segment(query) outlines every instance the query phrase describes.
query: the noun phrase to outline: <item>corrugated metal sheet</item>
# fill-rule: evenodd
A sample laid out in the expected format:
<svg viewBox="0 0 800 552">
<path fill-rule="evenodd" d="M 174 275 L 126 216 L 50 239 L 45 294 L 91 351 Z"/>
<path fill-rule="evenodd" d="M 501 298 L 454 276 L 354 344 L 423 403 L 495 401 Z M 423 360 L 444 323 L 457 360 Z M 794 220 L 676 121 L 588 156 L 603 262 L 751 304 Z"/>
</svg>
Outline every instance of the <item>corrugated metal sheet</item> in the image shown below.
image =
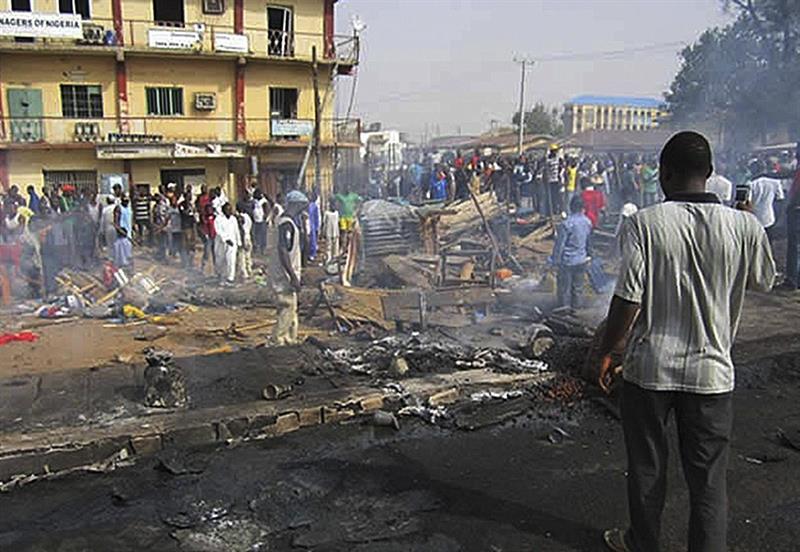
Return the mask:
<svg viewBox="0 0 800 552">
<path fill-rule="evenodd" d="M 422 244 L 420 228 L 420 220 L 416 212 L 415 208 L 383 200 L 372 200 L 364 203 L 360 209 L 359 220 L 362 235 L 364 256 L 368 258 L 395 254 L 404 255 L 420 250 Z"/>
</svg>

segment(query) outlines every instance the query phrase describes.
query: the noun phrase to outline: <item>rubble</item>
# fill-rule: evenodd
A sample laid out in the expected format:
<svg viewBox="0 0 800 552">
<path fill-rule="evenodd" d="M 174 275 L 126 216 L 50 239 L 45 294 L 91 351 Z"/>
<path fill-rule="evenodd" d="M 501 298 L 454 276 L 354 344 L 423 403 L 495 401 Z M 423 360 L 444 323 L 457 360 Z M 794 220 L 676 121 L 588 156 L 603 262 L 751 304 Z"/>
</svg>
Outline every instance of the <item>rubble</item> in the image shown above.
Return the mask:
<svg viewBox="0 0 800 552">
<path fill-rule="evenodd" d="M 540 360 L 520 358 L 502 350 L 485 348 L 473 348 L 456 342 L 434 338 L 422 333 L 415 333 L 408 336 L 393 335 L 373 341 L 366 348 L 350 347 L 323 350 L 323 354 L 330 363 L 344 373 L 353 373 L 384 377 L 397 375 L 392 373 L 392 365 L 395 358 L 401 357 L 405 360 L 410 373 L 437 373 L 482 368 L 509 373 L 521 373 L 540 372 L 548 370 L 548 364 Z"/>
<path fill-rule="evenodd" d="M 396 430 L 400 430 L 400 425 L 398 419 L 393 413 L 380 410 L 375 412 L 374 413 L 372 419 L 373 424 L 377 426 L 384 427 L 391 427 Z"/>
<path fill-rule="evenodd" d="M 145 351 L 145 357 L 148 365 L 144 373 L 145 384 L 144 393 L 144 402 L 146 406 L 154 408 L 179 408 L 187 405 L 187 396 L 184 378 L 180 369 L 173 364 L 173 357 L 171 352 L 149 348 Z"/>
</svg>

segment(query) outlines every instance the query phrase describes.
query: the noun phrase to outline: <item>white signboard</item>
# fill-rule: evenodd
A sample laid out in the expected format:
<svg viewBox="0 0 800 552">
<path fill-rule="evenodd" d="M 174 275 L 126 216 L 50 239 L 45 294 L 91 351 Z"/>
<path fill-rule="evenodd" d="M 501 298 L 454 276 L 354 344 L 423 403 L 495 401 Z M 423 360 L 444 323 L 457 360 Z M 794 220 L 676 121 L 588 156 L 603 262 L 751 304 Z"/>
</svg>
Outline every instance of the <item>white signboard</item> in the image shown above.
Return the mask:
<svg viewBox="0 0 800 552">
<path fill-rule="evenodd" d="M 310 136 L 313 132 L 313 121 L 309 120 L 287 119 L 271 119 L 271 136 Z"/>
<path fill-rule="evenodd" d="M 82 20 L 81 15 L 26 12 L 0 12 L 0 36 L 62 38 L 72 38 L 79 39 L 83 38 Z"/>
<path fill-rule="evenodd" d="M 246 54 L 249 53 L 249 43 L 247 35 L 228 33 L 216 33 L 214 36 L 214 50 L 217 52 L 225 52 Z"/>
<path fill-rule="evenodd" d="M 150 29 L 148 32 L 148 43 L 150 48 L 174 49 L 178 50 L 183 49 L 196 49 L 201 41 L 201 36 L 199 32 L 194 31 L 167 29 Z"/>
</svg>

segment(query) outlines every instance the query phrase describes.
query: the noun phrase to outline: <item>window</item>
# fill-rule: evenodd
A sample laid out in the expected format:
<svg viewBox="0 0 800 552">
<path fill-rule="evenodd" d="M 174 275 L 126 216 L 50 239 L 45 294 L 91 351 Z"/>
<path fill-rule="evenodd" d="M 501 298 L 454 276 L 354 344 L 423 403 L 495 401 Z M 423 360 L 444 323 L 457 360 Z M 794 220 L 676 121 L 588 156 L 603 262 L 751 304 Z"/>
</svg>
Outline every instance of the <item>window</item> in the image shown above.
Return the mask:
<svg viewBox="0 0 800 552">
<path fill-rule="evenodd" d="M 158 23 L 170 24 L 182 26 L 184 22 L 184 9 L 183 0 L 153 0 L 153 7 L 154 21 Z"/>
<path fill-rule="evenodd" d="M 208 14 L 223 14 L 225 10 L 224 0 L 203 0 L 203 13 Z"/>
<path fill-rule="evenodd" d="M 157 88 L 146 88 L 147 111 L 148 115 L 156 115 L 165 116 L 184 115 L 183 100 L 183 89 L 176 87 L 159 87 Z"/>
<path fill-rule="evenodd" d="M 270 88 L 270 113 L 272 118 L 285 119 L 297 119 L 298 89 L 286 88 Z"/>
<path fill-rule="evenodd" d="M 81 15 L 83 19 L 90 19 L 91 15 L 90 0 L 59 0 L 59 12 L 63 14 L 72 14 Z"/>
<path fill-rule="evenodd" d="M 73 171 L 43 171 L 44 183 L 46 188 L 56 189 L 60 189 L 66 186 L 73 187 L 77 193 L 87 196 L 97 192 L 98 188 L 97 183 L 97 173 L 93 171 L 71 170 Z"/>
<path fill-rule="evenodd" d="M 31 4 L 32 0 L 11 0 L 11 11 L 19 11 L 28 12 L 32 11 L 32 6 Z"/>
<path fill-rule="evenodd" d="M 67 85 L 63 84 L 61 88 L 62 112 L 63 116 L 69 118 L 102 118 L 103 114 L 102 91 L 100 85 Z"/>
<path fill-rule="evenodd" d="M 269 41 L 268 46 L 268 54 L 275 56 L 290 57 L 294 55 L 293 13 L 291 8 L 276 6 L 268 6 L 267 11 L 268 37 Z"/>
</svg>

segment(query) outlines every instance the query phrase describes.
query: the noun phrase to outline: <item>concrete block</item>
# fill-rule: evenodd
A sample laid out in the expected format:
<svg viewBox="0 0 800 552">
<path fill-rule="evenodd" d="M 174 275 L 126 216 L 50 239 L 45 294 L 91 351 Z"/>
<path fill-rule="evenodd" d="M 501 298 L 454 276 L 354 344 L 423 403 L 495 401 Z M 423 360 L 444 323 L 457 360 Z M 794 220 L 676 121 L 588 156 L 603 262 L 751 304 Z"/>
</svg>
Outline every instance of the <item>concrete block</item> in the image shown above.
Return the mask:
<svg viewBox="0 0 800 552">
<path fill-rule="evenodd" d="M 146 456 L 154 454 L 162 449 L 162 440 L 160 435 L 148 435 L 144 436 L 138 436 L 130 438 L 130 447 L 135 455 Z"/>
<path fill-rule="evenodd" d="M 301 409 L 298 413 L 300 427 L 306 427 L 322 424 L 322 409 L 319 407 L 310 407 L 312 408 Z"/>
<path fill-rule="evenodd" d="M 446 390 L 435 393 L 428 398 L 428 404 L 433 407 L 442 405 L 451 404 L 457 401 L 459 397 L 459 393 L 457 388 L 451 388 Z"/>
<path fill-rule="evenodd" d="M 296 430 L 300 428 L 300 419 L 297 412 L 289 412 L 277 416 L 277 419 L 275 423 L 264 430 L 265 435 L 273 437 L 282 435 Z"/>
<path fill-rule="evenodd" d="M 216 424 L 217 440 L 219 442 L 226 442 L 233 438 L 232 432 L 228 429 L 226 422 L 219 422 Z"/>
<path fill-rule="evenodd" d="M 164 448 L 173 447 L 179 447 L 181 448 L 199 446 L 216 442 L 217 434 L 216 429 L 214 424 L 209 423 L 191 427 L 175 429 L 165 431 L 163 438 L 163 444 Z"/>
<path fill-rule="evenodd" d="M 337 422 L 351 418 L 356 415 L 355 414 L 354 410 L 349 408 L 335 408 L 324 406 L 321 415 L 323 424 L 337 423 Z"/>
<path fill-rule="evenodd" d="M 270 428 L 276 424 L 278 416 L 273 414 L 264 414 L 260 415 L 257 415 L 249 419 L 248 422 L 247 437 L 254 437 L 265 433 Z"/>
<path fill-rule="evenodd" d="M 250 422 L 247 418 L 244 417 L 227 420 L 225 423 L 227 429 L 230 433 L 232 438 L 241 438 L 245 437 L 250 427 Z"/>
<path fill-rule="evenodd" d="M 383 408 L 384 400 L 382 395 L 374 395 L 360 399 L 359 404 L 362 411 L 366 412 L 370 412 L 382 409 Z"/>
<path fill-rule="evenodd" d="M 72 448 L 65 448 L 48 452 L 39 456 L 38 460 L 40 468 L 30 473 L 60 472 L 66 470 L 90 465 L 107 459 L 122 449 L 128 448 L 129 441 L 128 436 L 103 439 L 87 444 L 77 444 Z"/>
</svg>

